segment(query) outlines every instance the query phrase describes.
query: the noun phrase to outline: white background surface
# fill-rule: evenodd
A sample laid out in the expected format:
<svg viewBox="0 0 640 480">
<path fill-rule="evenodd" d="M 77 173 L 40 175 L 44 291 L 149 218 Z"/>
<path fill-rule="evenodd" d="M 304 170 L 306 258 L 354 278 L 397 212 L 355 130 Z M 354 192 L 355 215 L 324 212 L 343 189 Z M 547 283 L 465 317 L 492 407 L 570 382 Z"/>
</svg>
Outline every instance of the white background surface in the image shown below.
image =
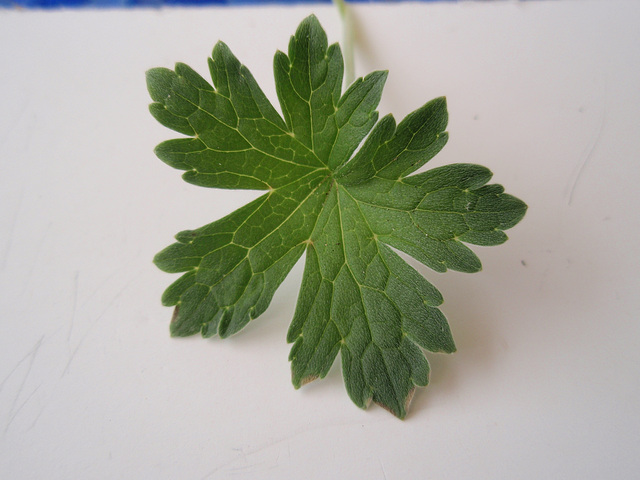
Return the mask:
<svg viewBox="0 0 640 480">
<path fill-rule="evenodd" d="M 295 392 L 290 383 L 285 333 L 293 313 L 302 270 L 300 263 L 277 293 L 268 312 L 230 340 L 170 339 L 167 329 L 172 310 L 160 306 L 160 295 L 173 277 L 156 269 L 150 260 L 178 231 L 211 222 L 247 202 L 255 193 L 215 191 L 192 186 L 152 155 L 154 145 L 174 136 L 148 115 L 144 70 L 183 61 L 206 75 L 206 58 L 217 39 L 223 39 L 251 70 L 276 105 L 271 66 L 275 49 L 285 49 L 299 21 L 314 10 L 333 42 L 341 39 L 340 21 L 331 6 L 127 11 L 0 12 L 0 291 L 0 477 L 10 479 L 238 479 L 363 478 L 574 479 L 633 478 L 640 470 L 639 225 L 640 134 L 640 1 L 576 1 L 363 5 L 354 9 L 358 26 L 357 74 L 389 68 L 390 74 L 380 110 L 400 118 L 432 97 L 448 95 L 451 142 L 430 165 L 470 161 L 491 167 L 497 181 L 529 204 L 529 213 L 502 247 L 476 248 L 485 268 L 480 274 L 438 274 L 416 267 L 440 288 L 459 351 L 453 356 L 431 355 L 432 384 L 416 393 L 410 415 L 403 423 L 375 405 L 362 412 L 346 396 L 337 362 L 327 378 Z"/>
</svg>

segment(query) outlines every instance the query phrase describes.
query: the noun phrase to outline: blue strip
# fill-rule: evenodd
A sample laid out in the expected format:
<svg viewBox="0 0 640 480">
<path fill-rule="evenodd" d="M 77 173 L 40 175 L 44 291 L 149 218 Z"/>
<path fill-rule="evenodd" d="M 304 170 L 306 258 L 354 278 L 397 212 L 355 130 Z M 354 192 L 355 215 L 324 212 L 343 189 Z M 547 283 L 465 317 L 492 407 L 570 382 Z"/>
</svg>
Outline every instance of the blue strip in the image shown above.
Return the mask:
<svg viewBox="0 0 640 480">
<path fill-rule="evenodd" d="M 209 5 L 224 6 L 271 4 L 300 4 L 323 3 L 331 3 L 331 0 L 0 0 L 0 8 L 52 9 L 57 8 L 117 8 L 140 7 L 153 7 L 157 8 L 165 6 L 205 6 Z M 386 0 L 349 0 L 350 2 L 365 3 L 369 3 Z M 424 2 L 447 1 L 453 0 L 420 0 Z M 392 0 L 388 3 L 398 2 L 402 0 Z"/>
</svg>

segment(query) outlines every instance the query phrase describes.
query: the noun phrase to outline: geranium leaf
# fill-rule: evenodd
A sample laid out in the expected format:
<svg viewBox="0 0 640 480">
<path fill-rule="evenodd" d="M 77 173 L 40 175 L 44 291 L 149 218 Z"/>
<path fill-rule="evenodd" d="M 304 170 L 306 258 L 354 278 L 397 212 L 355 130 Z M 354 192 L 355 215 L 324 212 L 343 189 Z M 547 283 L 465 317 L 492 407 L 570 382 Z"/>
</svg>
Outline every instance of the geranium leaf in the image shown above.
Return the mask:
<svg viewBox="0 0 640 480">
<path fill-rule="evenodd" d="M 492 172 L 479 165 L 454 164 L 414 174 L 448 142 L 446 99 L 433 99 L 397 124 L 391 115 L 378 121 L 377 109 L 387 72 L 375 72 L 357 80 L 342 94 L 343 60 L 338 44 L 328 46 L 326 35 L 315 16 L 306 17 L 290 41 L 288 54 L 277 52 L 274 61 L 275 81 L 282 117 L 270 103 L 247 68 L 220 41 L 208 62 L 213 86 L 185 64 L 177 64 L 174 70 L 155 68 L 147 73 L 148 88 L 153 102 L 149 110 L 160 123 L 186 136 L 161 143 L 155 150 L 160 159 L 183 173 L 185 181 L 205 187 L 266 190 L 264 195 L 227 216 L 201 228 L 179 233 L 174 243 L 155 256 L 155 265 L 167 272 L 184 274 L 163 293 L 163 304 L 176 307 L 170 329 L 173 336 L 201 335 L 226 337 L 236 333 L 266 310 L 275 292 L 299 258 L 306 252 L 306 263 L 297 308 L 286 339 L 293 344 L 290 357 L 294 387 L 325 376 L 340 353 L 346 389 L 355 404 L 365 409 L 372 400 L 403 419 L 416 386 L 428 385 L 429 365 L 423 351 L 452 353 L 455 349 L 449 326 L 438 306 L 443 302 L 440 292 L 390 248 L 401 250 L 439 273 L 450 269 L 472 273 L 482 268 L 479 259 L 463 242 L 479 245 L 497 245 L 507 240 L 503 230 L 513 227 L 526 213 L 526 205 L 496 185 L 488 185 Z"/>
</svg>

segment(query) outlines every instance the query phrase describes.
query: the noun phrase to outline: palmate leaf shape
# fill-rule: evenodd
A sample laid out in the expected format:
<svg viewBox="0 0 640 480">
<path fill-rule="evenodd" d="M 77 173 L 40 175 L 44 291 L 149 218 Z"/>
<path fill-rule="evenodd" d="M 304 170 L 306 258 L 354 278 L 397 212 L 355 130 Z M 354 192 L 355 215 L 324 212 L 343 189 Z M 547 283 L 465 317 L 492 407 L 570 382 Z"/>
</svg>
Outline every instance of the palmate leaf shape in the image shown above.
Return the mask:
<svg viewBox="0 0 640 480">
<path fill-rule="evenodd" d="M 482 268 L 479 259 L 462 242 L 492 246 L 506 241 L 504 230 L 513 226 L 525 215 L 526 205 L 496 185 L 486 185 L 492 175 L 486 167 L 468 164 L 453 164 L 413 175 L 447 143 L 447 117 L 445 98 L 434 99 L 407 116 L 398 126 L 390 114 L 378 121 L 377 109 L 387 72 L 374 72 L 355 81 L 342 95 L 343 61 L 338 44 L 328 46 L 326 35 L 316 18 L 311 15 L 301 23 L 289 44 L 288 55 L 277 51 L 274 62 L 276 88 L 284 119 L 275 110 L 250 73 L 221 41 L 215 47 L 208 64 L 215 88 L 185 64 L 177 64 L 174 71 L 158 67 L 147 72 L 148 89 L 153 100 L 149 110 L 160 123 L 187 136 L 158 144 L 156 155 L 172 167 L 185 171 L 184 180 L 205 187 L 266 190 L 263 196 L 219 220 L 198 229 L 177 233 L 177 242 L 160 252 L 153 260 L 161 270 L 184 274 L 163 293 L 163 305 L 176 306 L 170 328 L 173 336 L 201 335 L 229 337 L 265 311 L 279 285 L 306 250 L 306 263 L 296 311 L 288 333 L 293 384 L 297 388 L 328 373 L 339 351 L 347 392 L 356 405 L 365 409 L 372 400 L 403 419 L 416 386 L 428 385 L 429 365 L 422 350 L 451 353 L 456 350 L 447 321 L 438 307 L 443 301 L 439 291 L 392 250 L 401 250 L 439 273 L 450 269 L 472 273 Z"/>
</svg>

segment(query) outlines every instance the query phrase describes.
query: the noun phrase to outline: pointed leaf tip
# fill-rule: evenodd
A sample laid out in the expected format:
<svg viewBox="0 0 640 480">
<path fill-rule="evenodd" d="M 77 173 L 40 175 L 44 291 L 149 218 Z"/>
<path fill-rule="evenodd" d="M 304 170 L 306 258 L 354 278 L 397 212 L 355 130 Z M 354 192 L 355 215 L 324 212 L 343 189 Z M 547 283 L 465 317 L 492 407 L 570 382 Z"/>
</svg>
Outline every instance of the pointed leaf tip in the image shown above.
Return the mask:
<svg viewBox="0 0 640 480">
<path fill-rule="evenodd" d="M 169 69 L 161 67 L 153 68 L 147 71 L 145 75 L 148 91 L 152 99 L 156 102 L 163 103 L 168 93 L 171 89 L 172 82 L 175 75 L 175 73 Z"/>
</svg>

